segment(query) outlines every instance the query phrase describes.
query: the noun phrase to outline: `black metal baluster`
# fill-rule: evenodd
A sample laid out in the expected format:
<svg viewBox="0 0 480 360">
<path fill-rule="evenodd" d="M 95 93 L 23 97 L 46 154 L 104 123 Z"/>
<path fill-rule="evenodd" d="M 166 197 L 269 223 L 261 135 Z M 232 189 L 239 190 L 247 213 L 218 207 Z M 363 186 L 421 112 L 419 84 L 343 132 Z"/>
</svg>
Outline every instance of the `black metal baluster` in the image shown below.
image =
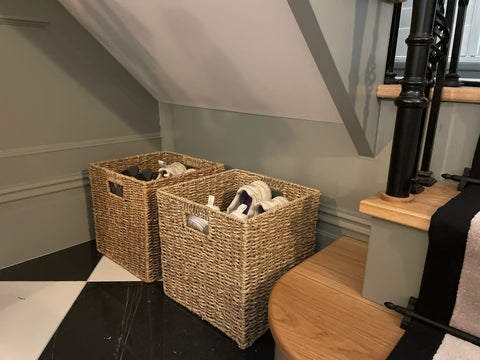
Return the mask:
<svg viewBox="0 0 480 360">
<path fill-rule="evenodd" d="M 428 110 L 428 106 L 423 109 L 421 118 L 420 131 L 417 143 L 417 147 L 416 151 L 414 167 L 414 174 L 416 174 L 415 178 L 413 179 L 411 184 L 410 191 L 412 194 L 416 194 L 420 193 L 424 190 L 424 186 L 418 182 L 419 172 L 418 170 L 422 153 L 423 139 L 423 135 L 425 131 L 425 127 Z M 424 96 L 429 99 L 429 95 L 432 88 L 432 82 L 427 77 L 427 86 L 425 87 Z"/>
<path fill-rule="evenodd" d="M 428 100 L 424 95 L 424 91 L 427 84 L 426 77 L 429 49 L 433 41 L 432 34 L 437 0 L 415 0 L 413 6 L 410 34 L 406 41 L 408 47 L 406 61 L 405 72 L 400 95 L 395 99 L 395 103 L 398 107 L 387 183 L 386 194 L 393 197 L 404 198 L 409 197 L 411 181 L 414 174 L 414 168 L 416 149 L 420 132 L 421 117 L 423 110 L 428 104 Z"/>
<path fill-rule="evenodd" d="M 445 86 L 454 87 L 458 87 L 464 85 L 459 79 L 459 75 L 457 72 L 458 63 L 460 55 L 461 46 L 463 34 L 466 13 L 469 2 L 469 0 L 459 0 L 458 6 L 457 15 L 454 38 L 452 47 L 452 51 L 449 69 L 448 73 L 445 77 Z"/>
<path fill-rule="evenodd" d="M 396 51 L 398 36 L 402 4 L 403 3 L 399 2 L 394 4 L 390 34 L 389 45 L 388 47 L 386 67 L 384 83 L 387 84 L 397 84 L 400 82 L 396 78 L 396 73 L 394 72 L 394 68 Z"/>
<path fill-rule="evenodd" d="M 410 193 L 417 194 L 424 190 L 424 184 L 421 183 L 425 174 L 419 170 L 420 159 L 422 155 L 422 151 L 423 145 L 422 141 L 425 130 L 425 126 L 427 122 L 428 107 L 423 109 L 420 128 L 420 135 L 418 139 L 414 169 L 414 173 L 416 175 L 411 185 Z M 433 77 L 436 70 L 439 57 L 434 44 L 430 49 L 426 75 L 427 85 L 425 88 L 425 97 L 429 98 L 430 93 L 435 84 Z M 439 22 L 439 18 L 443 18 L 444 8 L 444 0 L 439 0 L 437 4 L 436 15 L 435 13 L 434 30 L 435 30 Z M 437 31 L 433 32 L 435 43 L 437 40 Z"/>
<path fill-rule="evenodd" d="M 436 76 L 436 81 L 428 123 L 421 168 L 423 180 L 423 185 L 429 186 L 433 185 L 436 181 L 433 177 L 430 168 L 433 148 L 437 125 L 441 101 L 441 96 L 444 85 L 446 66 L 448 54 L 450 35 L 450 29 L 452 28 L 455 8 L 455 0 L 449 0 L 446 15 L 437 29 L 441 32 L 438 35 L 441 40 L 436 48 L 436 51 L 439 56 L 438 65 Z"/>
</svg>

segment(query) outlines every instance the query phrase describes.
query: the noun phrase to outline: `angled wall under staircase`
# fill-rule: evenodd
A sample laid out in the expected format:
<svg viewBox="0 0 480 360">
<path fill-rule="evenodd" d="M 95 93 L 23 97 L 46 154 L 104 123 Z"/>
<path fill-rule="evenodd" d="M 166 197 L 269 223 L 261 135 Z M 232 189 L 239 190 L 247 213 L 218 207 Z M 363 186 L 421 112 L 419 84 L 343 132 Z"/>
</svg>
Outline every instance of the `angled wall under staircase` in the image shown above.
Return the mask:
<svg viewBox="0 0 480 360">
<path fill-rule="evenodd" d="M 255 1 L 216 0 L 204 1 L 189 0 L 167 1 L 158 0 L 144 1 L 117 0 L 108 2 L 91 0 L 59 0 L 79 21 L 159 102 L 194 107 L 322 122 L 344 123 L 358 154 L 366 156 L 374 156 L 379 104 L 375 99 L 374 81 L 384 71 L 374 66 L 386 45 L 377 40 L 388 23 L 379 21 L 381 14 L 389 11 L 388 5 L 373 6 L 355 5 L 355 10 L 360 16 L 350 19 L 351 5 L 341 4 L 339 8 L 350 12 L 343 14 L 334 9 L 327 8 L 322 12 L 317 12 L 318 2 L 305 0 L 275 0 Z M 342 30 L 353 36 L 353 45 L 349 39 L 343 44 L 330 43 L 337 55 L 334 61 L 323 32 L 323 22 L 330 27 L 332 20 L 344 25 Z M 366 27 L 371 31 L 372 25 L 366 21 L 367 16 L 374 16 L 373 38 L 364 32 Z M 367 67 L 367 79 L 360 79 L 357 75 L 360 64 Z M 360 54 L 361 46 L 367 46 L 371 56 L 366 58 Z M 343 74 L 339 73 L 336 62 L 340 63 Z M 346 73 L 345 63 L 349 68 L 350 74 Z M 348 55 L 345 59 L 345 47 Z"/>
</svg>

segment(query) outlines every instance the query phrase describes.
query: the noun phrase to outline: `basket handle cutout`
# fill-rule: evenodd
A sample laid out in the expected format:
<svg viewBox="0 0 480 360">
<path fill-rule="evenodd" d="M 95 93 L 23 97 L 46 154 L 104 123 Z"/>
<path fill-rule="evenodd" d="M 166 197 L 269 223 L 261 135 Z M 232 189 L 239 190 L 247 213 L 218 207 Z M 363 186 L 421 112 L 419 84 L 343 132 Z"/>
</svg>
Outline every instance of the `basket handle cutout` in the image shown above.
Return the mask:
<svg viewBox="0 0 480 360">
<path fill-rule="evenodd" d="M 209 213 L 213 210 L 206 209 L 202 206 L 198 204 L 190 202 L 191 203 L 182 203 L 183 211 L 183 228 L 187 231 L 198 240 L 202 240 L 203 241 L 211 237 L 211 226 L 210 226 L 212 222 L 211 213 Z"/>
<path fill-rule="evenodd" d="M 110 193 L 123 198 L 123 185 L 118 184 L 111 181 L 108 181 Z"/>
</svg>

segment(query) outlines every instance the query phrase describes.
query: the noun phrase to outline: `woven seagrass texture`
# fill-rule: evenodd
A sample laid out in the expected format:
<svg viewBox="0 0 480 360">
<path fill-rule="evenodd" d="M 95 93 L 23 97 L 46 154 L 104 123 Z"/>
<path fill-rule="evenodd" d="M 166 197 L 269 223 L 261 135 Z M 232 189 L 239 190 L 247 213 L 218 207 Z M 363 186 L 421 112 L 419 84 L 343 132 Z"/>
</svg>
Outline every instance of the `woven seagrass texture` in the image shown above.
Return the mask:
<svg viewBox="0 0 480 360">
<path fill-rule="evenodd" d="M 224 165 L 176 153 L 165 151 L 134 156 L 115 160 L 93 163 L 89 165 L 89 173 L 94 211 L 97 250 L 145 282 L 152 282 L 161 278 L 161 262 L 160 241 L 158 231 L 158 208 L 156 200 L 156 192 L 158 188 L 216 173 L 224 170 Z M 156 172 L 159 168 L 158 160 L 162 160 L 169 164 L 176 162 L 180 162 L 188 167 L 195 167 L 197 171 L 178 176 L 149 181 L 143 181 L 118 173 L 135 164 L 140 170 L 149 169 Z M 110 189 L 109 181 L 123 187 L 123 197 L 113 194 Z"/>
<path fill-rule="evenodd" d="M 242 350 L 248 347 L 268 329 L 268 300 L 274 283 L 291 268 L 313 254 L 320 191 L 284 181 L 240 170 L 231 170 L 157 190 L 158 211 L 164 215 L 158 220 L 161 243 L 164 290 L 167 295 L 214 325 L 235 341 Z M 215 195 L 215 203 L 223 212 L 233 199 L 237 189 L 256 180 L 262 180 L 275 190 L 281 191 L 289 203 L 247 220 L 242 220 L 228 214 L 205 207 L 209 195 Z M 186 218 L 190 214 L 204 218 L 210 223 L 208 236 L 186 225 Z"/>
</svg>

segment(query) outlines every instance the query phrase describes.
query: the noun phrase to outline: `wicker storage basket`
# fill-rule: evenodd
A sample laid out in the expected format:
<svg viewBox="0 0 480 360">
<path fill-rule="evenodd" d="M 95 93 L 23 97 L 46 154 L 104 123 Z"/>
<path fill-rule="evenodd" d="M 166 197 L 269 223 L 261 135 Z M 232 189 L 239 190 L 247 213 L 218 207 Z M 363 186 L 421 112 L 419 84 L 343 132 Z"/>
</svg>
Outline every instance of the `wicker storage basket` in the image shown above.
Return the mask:
<svg viewBox="0 0 480 360">
<path fill-rule="evenodd" d="M 274 283 L 285 273 L 313 253 L 320 192 L 316 190 L 284 181 L 240 170 L 232 170 L 157 190 L 158 207 L 163 216 L 159 219 L 164 287 L 166 295 L 188 308 L 218 328 L 235 341 L 241 349 L 247 348 L 268 329 L 268 300 Z M 224 211 L 233 199 L 238 188 L 256 180 L 263 180 L 273 190 L 279 190 L 289 199 L 289 203 L 247 220 L 241 220 L 231 215 L 214 210 L 202 205 L 207 203 L 208 195 L 215 195 L 215 204 Z M 204 218 L 209 221 L 209 234 L 205 234 L 188 226 L 185 218 L 190 214 Z"/>
<path fill-rule="evenodd" d="M 156 190 L 161 187 L 219 172 L 224 170 L 224 165 L 176 153 L 163 151 L 90 164 L 89 173 L 94 211 L 97 250 L 145 282 L 152 282 L 161 278 L 160 241 L 158 231 L 158 218 L 156 196 Z M 180 162 L 188 167 L 195 167 L 197 171 L 178 176 L 149 181 L 143 181 L 118 173 L 135 164 L 141 169 L 159 170 L 158 160 L 162 160 L 169 164 L 173 162 Z M 115 195 L 111 190 L 112 184 L 123 192 L 123 196 Z"/>
</svg>

